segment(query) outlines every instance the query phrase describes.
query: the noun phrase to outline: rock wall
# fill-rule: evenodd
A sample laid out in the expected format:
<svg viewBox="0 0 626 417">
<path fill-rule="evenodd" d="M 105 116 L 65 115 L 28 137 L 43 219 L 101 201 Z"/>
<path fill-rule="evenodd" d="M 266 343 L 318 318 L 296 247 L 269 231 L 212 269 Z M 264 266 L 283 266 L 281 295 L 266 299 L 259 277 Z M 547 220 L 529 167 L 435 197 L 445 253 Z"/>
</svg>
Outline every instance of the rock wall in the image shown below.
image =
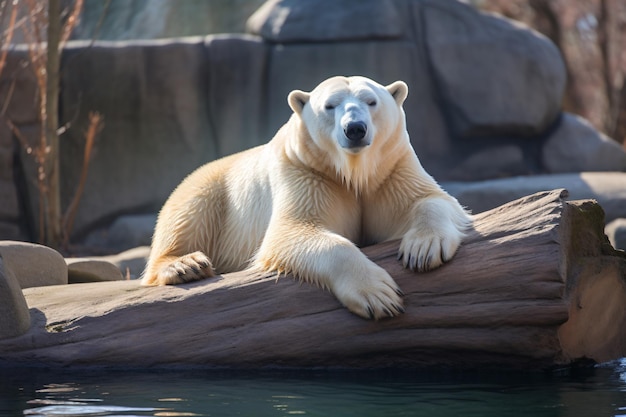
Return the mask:
<svg viewBox="0 0 626 417">
<path fill-rule="evenodd" d="M 84 0 L 84 11 L 79 24 L 72 34 L 72 39 L 92 39 L 95 35 L 98 40 L 146 39 L 204 35 L 208 33 L 236 33 L 244 31 L 246 18 L 262 5 L 264 0 L 186 0 L 182 1 L 160 0 L 109 0 L 105 2 L 101 0 Z"/>
<path fill-rule="evenodd" d="M 36 171 L 25 173 L 21 159 L 28 151 L 4 119 L 10 120 L 13 124 L 19 127 L 19 135 L 25 140 L 35 144 L 34 133 L 38 132 L 38 111 L 35 105 L 38 96 L 37 89 L 37 84 L 33 73 L 27 64 L 28 58 L 27 50 L 21 46 L 9 52 L 0 80 L 0 103 L 7 108 L 0 120 L 0 239 L 19 240 L 28 240 L 33 238 L 34 224 L 28 210 L 25 206 L 30 200 L 28 195 L 25 175 L 28 174 L 31 182 L 36 178 Z M 27 158 L 32 161 L 32 154 Z"/>
<path fill-rule="evenodd" d="M 247 18 L 266 1 L 264 0 L 106 0 L 83 0 L 82 12 L 70 36 L 70 40 L 79 40 L 116 41 L 146 39 L 159 39 L 192 36 L 204 36 L 210 33 L 244 33 Z M 3 4 L 0 30 L 2 34 L 8 27 L 9 17 L 13 7 L 17 8 L 17 22 L 28 19 L 29 7 L 24 0 Z M 76 2 L 75 0 L 62 0 L 63 15 L 65 19 Z M 24 43 L 29 40 L 19 28 L 13 34 L 13 43 Z M 46 35 L 45 30 L 40 35 L 45 41 Z M 38 1 L 37 4 L 45 4 L 45 1 Z"/>
<path fill-rule="evenodd" d="M 568 70 L 568 81 L 564 95 L 563 106 L 566 111 L 574 113 L 586 118 L 596 128 L 620 142 L 626 147 L 626 84 L 624 80 L 626 73 L 626 61 L 622 55 L 626 42 L 626 2 L 619 0 L 578 0 L 562 1 L 540 0 L 468 0 L 482 10 L 499 13 L 533 27 L 550 38 L 557 46 L 562 53 Z"/>
<path fill-rule="evenodd" d="M 67 205 L 78 181 L 88 112 L 99 111 L 106 120 L 91 163 L 84 195 L 76 218 L 74 239 L 80 239 L 96 228 L 107 225 L 120 215 L 156 212 L 181 179 L 204 162 L 266 142 L 290 115 L 286 97 L 293 88 L 309 90 L 329 76 L 362 74 L 385 84 L 402 78 L 411 88 L 405 105 L 408 129 L 414 146 L 425 168 L 441 181 L 474 181 L 520 175 L 588 171 L 626 171 L 626 156 L 621 147 L 589 126 L 584 120 L 560 111 L 566 75 L 558 49 L 545 37 L 511 21 L 483 13 L 454 0 L 362 0 L 356 8 L 331 0 L 309 1 L 277 0 L 267 2 L 248 21 L 248 34 L 121 42 L 70 42 L 63 51 L 60 123 L 72 122 L 61 143 L 63 204 Z M 0 239 L 32 233 L 37 224 L 34 195 L 32 158 L 6 126 L 0 126 L 0 195 L 7 196 L 0 210 Z M 25 50 L 18 48 L 10 52 L 8 66 L 0 79 L 0 94 L 5 94 L 13 82 L 16 86 L 7 114 L 26 138 L 35 138 L 38 132 L 33 79 L 25 67 Z"/>
</svg>

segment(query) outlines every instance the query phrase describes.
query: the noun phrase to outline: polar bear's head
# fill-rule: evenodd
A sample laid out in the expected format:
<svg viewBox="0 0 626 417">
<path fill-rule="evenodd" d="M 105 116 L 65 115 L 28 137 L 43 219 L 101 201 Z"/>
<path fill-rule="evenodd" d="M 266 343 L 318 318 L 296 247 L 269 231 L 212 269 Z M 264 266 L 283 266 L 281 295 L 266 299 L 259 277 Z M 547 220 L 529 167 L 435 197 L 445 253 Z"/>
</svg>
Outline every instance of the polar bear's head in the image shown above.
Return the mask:
<svg viewBox="0 0 626 417">
<path fill-rule="evenodd" d="M 401 106 L 408 95 L 408 87 L 403 81 L 397 81 L 387 86 L 383 86 L 365 77 L 338 77 L 327 78 L 310 93 L 298 90 L 292 91 L 288 97 L 288 102 L 295 115 L 300 118 L 306 128 L 308 135 L 317 150 L 323 152 L 334 167 L 346 180 L 355 179 L 359 182 L 367 181 L 367 176 L 376 174 L 376 167 L 399 144 L 408 145 L 408 137 L 406 133 L 404 112 Z"/>
</svg>

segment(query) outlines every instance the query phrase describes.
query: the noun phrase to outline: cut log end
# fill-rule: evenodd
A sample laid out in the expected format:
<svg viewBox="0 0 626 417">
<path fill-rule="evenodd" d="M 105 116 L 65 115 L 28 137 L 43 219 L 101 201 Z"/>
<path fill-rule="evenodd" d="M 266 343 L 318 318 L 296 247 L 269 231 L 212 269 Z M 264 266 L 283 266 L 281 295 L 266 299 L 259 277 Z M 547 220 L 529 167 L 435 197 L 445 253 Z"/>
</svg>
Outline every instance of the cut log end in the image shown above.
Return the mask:
<svg viewBox="0 0 626 417">
<path fill-rule="evenodd" d="M 567 278 L 564 300 L 569 304 L 568 321 L 559 328 L 559 337 L 565 361 L 571 361 L 581 358 L 589 358 L 596 362 L 603 362 L 623 357 L 626 353 L 626 311 L 626 253 L 613 248 L 604 232 L 604 211 L 595 201 L 589 200 L 565 202 L 565 210 L 562 220 L 562 249 L 561 262 Z"/>
</svg>

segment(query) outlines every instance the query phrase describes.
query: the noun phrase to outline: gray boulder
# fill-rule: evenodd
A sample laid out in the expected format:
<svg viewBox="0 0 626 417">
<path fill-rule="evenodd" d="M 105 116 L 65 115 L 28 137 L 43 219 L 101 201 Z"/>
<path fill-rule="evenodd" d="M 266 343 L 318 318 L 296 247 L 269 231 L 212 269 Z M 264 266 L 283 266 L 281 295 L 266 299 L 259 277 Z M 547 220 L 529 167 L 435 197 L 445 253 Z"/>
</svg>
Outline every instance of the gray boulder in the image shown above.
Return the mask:
<svg viewBox="0 0 626 417">
<path fill-rule="evenodd" d="M 116 281 L 123 280 L 124 278 L 119 268 L 113 264 L 102 260 L 83 258 L 70 258 L 66 260 L 68 267 L 68 280 L 70 284 L 96 282 Z"/>
<path fill-rule="evenodd" d="M 14 241 L 0 241 L 0 254 L 6 267 L 10 269 L 19 285 L 23 289 L 25 288 L 68 284 L 68 269 L 65 261 L 62 255 L 56 251 L 48 247 L 36 244 Z"/>
<path fill-rule="evenodd" d="M 248 30 L 263 37 L 269 47 L 267 99 L 269 138 L 291 113 L 284 100 L 292 89 L 310 90 L 323 79 L 333 75 L 364 75 L 385 84 L 401 79 L 409 83 L 410 93 L 405 105 L 408 132 L 426 169 L 439 179 L 473 180 L 505 175 L 523 175 L 533 171 L 528 162 L 528 149 L 537 146 L 535 137 L 550 127 L 558 117 L 566 78 L 565 67 L 558 50 L 547 38 L 530 29 L 502 18 L 485 14 L 455 0 L 427 0 L 403 2 L 385 1 L 358 2 L 358 19 L 356 23 L 349 19 L 356 14 L 348 3 L 326 0 L 303 2 L 291 0 L 274 0 L 268 2 L 248 20 Z M 485 158 L 481 155 L 473 156 L 475 149 L 485 149 L 480 141 L 486 137 L 509 151 L 505 161 L 495 157 L 484 169 L 475 162 Z M 388 20 L 385 24 L 379 24 L 382 17 Z"/>
<path fill-rule="evenodd" d="M 377 64 L 386 64 L 377 78 L 387 82 L 394 70 L 400 70 L 399 77 L 415 85 L 418 78 L 430 78 L 435 84 L 431 99 L 442 99 L 443 109 L 452 125 L 454 135 L 459 137 L 502 134 L 530 135 L 542 133 L 555 119 L 559 113 L 566 77 L 564 64 L 557 48 L 546 38 L 533 30 L 500 17 L 485 14 L 454 0 L 426 0 L 403 3 L 391 1 L 370 1 L 349 3 L 326 0 L 303 2 L 295 0 L 272 0 L 264 4 L 248 21 L 248 30 L 272 43 L 280 43 L 273 48 L 286 57 L 273 64 L 278 69 L 277 80 L 287 81 L 291 88 L 290 77 L 284 78 L 285 72 L 304 73 L 309 83 L 317 83 L 330 72 L 335 74 L 376 73 Z M 358 43 L 349 45 L 354 52 L 341 50 L 343 42 L 359 40 L 375 41 L 381 39 L 388 41 L 374 49 Z M 308 42 L 322 42 L 323 48 L 336 50 L 325 54 Z M 410 51 L 402 51 L 402 45 L 408 38 L 415 43 Z M 429 63 L 425 73 L 416 70 L 420 61 Z M 291 53 L 283 44 L 295 44 L 299 50 Z M 323 45 L 323 42 L 333 42 L 333 46 Z M 305 82 L 298 88 L 308 88 Z M 304 55 L 297 60 L 297 52 Z M 408 57 L 411 62 L 400 62 Z M 422 124 L 429 119 L 419 119 Z"/>
<path fill-rule="evenodd" d="M 581 117 L 568 113 L 563 113 L 559 126 L 553 134 L 549 136 L 543 148 L 543 165 L 548 172 L 555 173 L 590 171 L 626 171 L 626 152 L 618 143 L 595 129 L 588 121 Z"/>
<path fill-rule="evenodd" d="M 483 135 L 503 135 L 530 136 L 542 133 L 559 115 L 566 79 L 565 66 L 557 47 L 542 35 L 522 25 L 503 18 L 481 13 L 456 1 L 427 0 L 423 2 L 421 21 L 424 25 L 424 41 L 433 72 L 433 80 L 444 105 L 454 134 L 459 138 Z"/>
<path fill-rule="evenodd" d="M 21 335 L 28 331 L 31 321 L 28 307 L 19 283 L 14 274 L 0 254 L 0 339 L 6 339 Z"/>
<path fill-rule="evenodd" d="M 68 278 L 70 284 L 127 280 L 138 279 L 145 268 L 146 263 L 150 253 L 150 246 L 140 246 L 113 255 L 101 256 L 93 256 L 81 258 L 67 258 L 66 262 L 68 266 Z"/>
</svg>

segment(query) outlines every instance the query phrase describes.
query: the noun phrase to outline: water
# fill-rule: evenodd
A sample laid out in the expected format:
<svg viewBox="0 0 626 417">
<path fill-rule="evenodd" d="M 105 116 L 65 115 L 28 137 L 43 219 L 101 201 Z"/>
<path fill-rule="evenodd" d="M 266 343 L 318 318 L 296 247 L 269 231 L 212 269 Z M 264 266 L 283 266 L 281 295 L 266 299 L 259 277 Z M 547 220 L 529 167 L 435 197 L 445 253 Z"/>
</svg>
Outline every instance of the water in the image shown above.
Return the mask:
<svg viewBox="0 0 626 417">
<path fill-rule="evenodd" d="M 579 417 L 626 416 L 626 359 L 590 370 L 531 374 L 507 373 L 483 375 L 475 373 L 427 372 L 308 372 L 234 373 L 211 371 L 123 372 L 117 371 L 56 371 L 36 369 L 0 369 L 0 416 L 260 416 L 322 416 L 345 417 L 395 416 L 530 417 L 556 416 Z"/>
</svg>

